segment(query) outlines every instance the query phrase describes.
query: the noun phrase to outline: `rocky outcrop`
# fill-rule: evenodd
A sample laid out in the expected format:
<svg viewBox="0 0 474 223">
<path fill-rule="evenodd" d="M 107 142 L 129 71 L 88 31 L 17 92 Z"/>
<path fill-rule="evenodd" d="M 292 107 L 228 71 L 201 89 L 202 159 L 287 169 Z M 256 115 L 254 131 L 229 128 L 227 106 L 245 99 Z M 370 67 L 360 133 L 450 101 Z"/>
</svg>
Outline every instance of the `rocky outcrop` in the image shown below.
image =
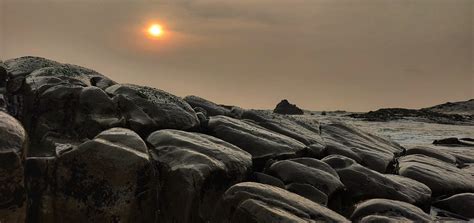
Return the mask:
<svg viewBox="0 0 474 223">
<path fill-rule="evenodd" d="M 297 153 L 305 148 L 304 144 L 294 139 L 269 130 L 250 122 L 239 120 L 224 116 L 214 116 L 209 119 L 208 128 L 211 135 L 233 144 L 250 153 L 254 162 L 254 168 L 261 169 L 267 160 L 271 158 L 294 157 Z"/>
<path fill-rule="evenodd" d="M 26 133 L 21 124 L 15 119 L 9 115 L 1 111 L 0 112 L 0 222 L 24 222 L 26 217 L 26 208 L 27 204 L 26 197 L 26 193 L 24 183 L 24 170 L 23 166 L 26 149 L 28 143 Z"/>
<path fill-rule="evenodd" d="M 384 199 L 372 199 L 363 202 L 357 205 L 351 217 L 351 220 L 358 222 L 365 218 L 365 223 L 369 220 L 365 217 L 371 216 L 372 219 L 387 219 L 387 218 L 391 221 L 395 221 L 407 219 L 411 221 L 418 222 L 432 222 L 434 219 L 419 208 L 410 204 L 404 202 L 392 200 Z"/>
<path fill-rule="evenodd" d="M 325 153 L 330 154 L 338 154 L 352 158 L 362 165 L 379 172 L 385 173 L 394 160 L 394 158 L 403 152 L 403 148 L 399 145 L 395 143 L 341 123 L 329 123 L 331 124 L 322 125 L 321 128 L 322 136 L 328 146 L 325 149 Z"/>
<path fill-rule="evenodd" d="M 263 127 L 295 139 L 301 142 L 306 145 L 318 144 L 322 144 L 323 140 L 320 134 L 319 123 L 308 123 L 297 119 L 291 116 L 289 116 L 271 113 L 270 111 L 256 110 L 247 110 L 242 114 L 242 118 L 247 119 L 253 120 L 259 125 Z"/>
<path fill-rule="evenodd" d="M 274 113 L 290 115 L 300 115 L 304 114 L 304 111 L 296 106 L 297 105 L 291 104 L 287 101 L 289 100 L 284 99 L 276 105 L 275 109 L 273 111 Z"/>
<path fill-rule="evenodd" d="M 449 195 L 466 192 L 474 192 L 474 178 L 468 172 L 458 168 L 454 165 L 434 158 L 419 154 L 415 154 L 402 157 L 398 159 L 397 174 L 413 179 L 426 185 L 431 189 L 433 196 Z"/>
<path fill-rule="evenodd" d="M 474 219 L 474 212 L 473 214 L 474 206 L 474 193 L 460 193 L 462 194 L 457 194 L 447 198 L 436 201 L 433 205 L 436 207 L 443 209 L 462 216 L 468 219 Z"/>
<path fill-rule="evenodd" d="M 365 200 L 375 198 L 384 198 L 402 201 L 420 206 L 429 207 L 429 203 L 431 196 L 431 190 L 426 185 L 411 179 L 395 175 L 386 174 L 382 174 L 362 166 L 351 159 L 340 155 L 332 155 L 325 158 L 321 161 L 325 162 L 335 169 L 346 189 L 342 195 L 342 200 L 336 200 L 331 204 L 331 208 L 340 210 L 344 212 L 351 208 L 354 203 Z"/>
<path fill-rule="evenodd" d="M 440 113 L 449 114 L 471 115 L 474 115 L 474 99 L 472 99 L 465 101 L 453 102 L 449 102 L 442 104 L 423 109 L 427 110 Z"/>
<path fill-rule="evenodd" d="M 162 130 L 152 133 L 147 140 L 153 147 L 151 151 L 152 156 L 157 164 L 160 173 L 159 204 L 159 222 L 208 222 L 212 214 L 216 207 L 216 203 L 220 197 L 228 187 L 245 179 L 250 171 L 252 163 L 251 162 L 251 155 L 233 145 L 219 139 L 203 134 L 186 132 L 177 130 Z"/>
<path fill-rule="evenodd" d="M 325 207 L 300 196 L 277 187 L 251 182 L 245 182 L 234 185 L 227 190 L 223 197 L 221 208 L 215 218 L 215 222 L 237 222 L 241 223 L 274 222 L 349 222 L 346 218 Z"/>
</svg>

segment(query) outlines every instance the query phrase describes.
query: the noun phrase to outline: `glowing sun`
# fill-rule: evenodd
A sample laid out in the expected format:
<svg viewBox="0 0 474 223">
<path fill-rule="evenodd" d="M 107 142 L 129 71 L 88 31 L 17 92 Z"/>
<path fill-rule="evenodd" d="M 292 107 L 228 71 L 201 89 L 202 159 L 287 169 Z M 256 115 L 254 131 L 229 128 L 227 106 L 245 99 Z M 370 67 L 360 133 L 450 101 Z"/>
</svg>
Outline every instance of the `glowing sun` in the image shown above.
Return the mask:
<svg viewBox="0 0 474 223">
<path fill-rule="evenodd" d="M 153 37 L 160 37 L 163 33 L 163 29 L 161 25 L 157 24 L 153 24 L 149 26 L 147 32 L 148 30 L 148 34 Z"/>
</svg>

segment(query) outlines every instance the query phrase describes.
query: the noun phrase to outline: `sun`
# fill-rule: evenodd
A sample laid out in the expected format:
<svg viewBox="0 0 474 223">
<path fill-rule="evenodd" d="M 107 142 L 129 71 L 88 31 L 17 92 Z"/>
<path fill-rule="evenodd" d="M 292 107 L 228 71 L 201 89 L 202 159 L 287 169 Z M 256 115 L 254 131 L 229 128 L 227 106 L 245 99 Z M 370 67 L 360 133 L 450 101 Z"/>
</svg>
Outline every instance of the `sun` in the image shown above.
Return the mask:
<svg viewBox="0 0 474 223">
<path fill-rule="evenodd" d="M 148 34 L 153 37 L 160 37 L 163 33 L 163 29 L 161 25 L 157 24 L 151 24 L 148 29 Z"/>
</svg>

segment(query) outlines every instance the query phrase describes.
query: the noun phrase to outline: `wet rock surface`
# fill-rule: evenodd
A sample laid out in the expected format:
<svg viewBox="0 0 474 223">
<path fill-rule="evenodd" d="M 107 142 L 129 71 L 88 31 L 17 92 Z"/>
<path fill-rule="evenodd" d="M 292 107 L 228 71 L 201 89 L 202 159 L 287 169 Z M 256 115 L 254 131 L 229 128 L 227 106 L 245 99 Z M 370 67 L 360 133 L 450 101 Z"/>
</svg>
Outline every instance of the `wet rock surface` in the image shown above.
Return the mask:
<svg viewBox="0 0 474 223">
<path fill-rule="evenodd" d="M 350 219 L 357 222 L 394 222 L 467 221 L 472 218 L 474 183 L 474 152 L 471 138 L 450 138 L 438 140 L 435 144 L 404 148 L 393 142 L 331 119 L 319 119 L 312 115 L 294 115 L 305 113 L 284 99 L 274 111 L 248 110 L 233 106 L 220 105 L 196 96 L 179 97 L 158 89 L 128 84 L 119 84 L 98 72 L 82 67 L 38 57 L 21 57 L 0 62 L 0 222 L 253 222 L 346 222 Z M 449 105 L 448 116 L 454 110 Z"/>
</svg>

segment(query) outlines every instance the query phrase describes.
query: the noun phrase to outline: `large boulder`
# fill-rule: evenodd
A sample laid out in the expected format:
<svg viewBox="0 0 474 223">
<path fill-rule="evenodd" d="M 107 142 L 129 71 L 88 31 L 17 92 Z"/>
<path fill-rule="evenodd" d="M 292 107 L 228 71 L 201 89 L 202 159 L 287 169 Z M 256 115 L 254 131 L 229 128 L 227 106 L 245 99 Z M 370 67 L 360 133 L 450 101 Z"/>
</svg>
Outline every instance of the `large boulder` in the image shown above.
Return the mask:
<svg viewBox="0 0 474 223">
<path fill-rule="evenodd" d="M 170 129 L 187 130 L 199 126 L 199 121 L 195 112 L 189 104 L 180 98 L 176 96 L 161 90 L 148 87 L 126 84 L 117 84 L 106 89 L 106 92 L 111 95 L 118 98 L 119 107 L 123 115 L 129 124 L 130 128 L 144 135 L 150 132 L 161 129 Z"/>
<path fill-rule="evenodd" d="M 252 163 L 250 154 L 231 144 L 214 137 L 198 133 L 193 133 L 176 130 L 161 130 L 153 133 L 149 136 L 147 140 L 154 148 L 150 151 L 154 160 L 158 167 L 160 173 L 159 204 L 159 209 L 160 213 L 159 222 L 208 222 L 212 214 L 216 207 L 216 203 L 227 188 L 236 183 L 243 181 L 251 168 Z"/>
<path fill-rule="evenodd" d="M 297 105 L 291 104 L 287 101 L 289 100 L 284 99 L 276 105 L 275 109 L 273 111 L 274 113 L 292 115 L 300 115 L 304 114 L 304 111 L 296 106 Z"/>
<path fill-rule="evenodd" d="M 24 222 L 26 215 L 26 196 L 24 184 L 24 170 L 23 166 L 26 147 L 28 143 L 26 132 L 18 121 L 9 115 L 1 111 L 0 112 L 0 222 Z"/>
<path fill-rule="evenodd" d="M 469 219 L 474 219 L 474 193 L 460 193 L 462 194 L 457 194 L 447 198 L 439 200 L 433 203 L 433 206 L 443 209 L 462 216 Z"/>
<path fill-rule="evenodd" d="M 443 161 L 420 154 L 415 154 L 402 157 L 398 159 L 398 165 L 397 170 L 398 174 L 418 181 L 426 185 L 431 189 L 433 196 L 445 195 L 449 195 L 466 192 L 474 192 L 474 177 L 468 172 L 458 168 L 454 165 Z"/>
<path fill-rule="evenodd" d="M 419 208 L 415 206 L 405 202 L 398 201 L 386 199 L 371 199 L 358 204 L 355 209 L 351 216 L 351 221 L 358 222 L 365 217 L 374 215 L 387 217 L 390 219 L 396 219 L 403 220 L 407 219 L 411 221 L 418 222 L 433 222 L 434 219 L 429 215 L 424 212 Z M 377 217 L 378 219 L 382 219 L 382 217 Z"/>
<path fill-rule="evenodd" d="M 336 146 L 327 149 L 329 154 L 338 154 L 343 151 L 340 155 L 345 155 L 348 153 L 354 153 L 360 160 L 355 159 L 362 165 L 379 172 L 384 173 L 386 172 L 389 166 L 394 160 L 394 158 L 403 152 L 405 150 L 399 145 L 390 141 L 363 131 L 359 129 L 337 122 L 324 125 L 321 126 L 322 135 L 325 141 L 336 145 L 341 144 L 344 148 L 340 149 Z"/>
<path fill-rule="evenodd" d="M 213 102 L 200 97 L 191 95 L 192 96 L 187 96 L 182 99 L 185 101 L 194 108 L 201 108 L 205 110 L 208 116 L 224 115 L 229 116 L 231 115 L 231 109 L 229 109 L 220 105 L 216 104 Z"/>
<path fill-rule="evenodd" d="M 305 123 L 300 120 L 293 117 L 294 116 L 289 116 L 272 113 L 270 111 L 260 110 L 247 110 L 242 114 L 242 118 L 249 119 L 254 121 L 261 126 L 268 129 L 290 137 L 295 139 L 301 142 L 306 145 L 318 144 L 322 144 L 324 139 L 320 136 L 319 123 Z"/>
<path fill-rule="evenodd" d="M 273 163 L 267 170 L 268 173 L 280 179 L 286 184 L 298 183 L 299 184 L 307 184 L 324 193 L 329 199 L 333 193 L 337 191 L 341 190 L 345 187 L 340 180 L 338 175 L 335 170 L 325 163 L 316 159 L 310 158 L 295 158 L 297 159 L 284 160 Z"/>
<path fill-rule="evenodd" d="M 52 204 L 54 209 L 52 216 L 40 216 L 40 219 L 59 222 L 155 222 L 155 206 L 156 195 L 155 172 L 148 155 L 146 145 L 137 134 L 127 129 L 115 128 L 101 133 L 92 140 L 86 142 L 70 150 L 63 151 L 59 155 L 56 162 L 54 193 Z"/>
<path fill-rule="evenodd" d="M 298 195 L 277 187 L 251 182 L 243 182 L 235 185 L 228 189 L 223 196 L 221 206 L 213 222 L 233 222 L 246 223 L 269 222 L 349 222 L 346 218 L 325 207 Z"/>
<path fill-rule="evenodd" d="M 235 145 L 251 154 L 254 162 L 255 168 L 260 169 L 268 159 L 282 157 L 292 157 L 305 148 L 304 144 L 294 139 L 284 135 L 271 131 L 251 122 L 244 121 L 224 116 L 214 116 L 209 119 L 208 127 L 210 134 Z"/>
<path fill-rule="evenodd" d="M 360 201 L 375 198 L 383 198 L 403 201 L 409 203 L 421 206 L 425 206 L 429 203 L 431 196 L 431 190 L 424 184 L 408 178 L 395 175 L 383 174 L 365 167 L 346 157 L 338 155 L 332 155 L 324 158 L 322 161 L 327 163 L 335 169 L 346 189 L 346 190 L 342 195 L 342 200 L 340 204 L 335 203 L 333 208 L 341 209 L 343 210 Z"/>
<path fill-rule="evenodd" d="M 452 164 L 456 164 L 457 160 L 454 156 L 439 149 L 433 148 L 434 147 L 422 146 L 415 146 L 407 149 L 405 154 L 407 155 L 416 154 L 421 154 L 425 155 L 429 157 L 435 158 L 448 163 Z"/>
</svg>

